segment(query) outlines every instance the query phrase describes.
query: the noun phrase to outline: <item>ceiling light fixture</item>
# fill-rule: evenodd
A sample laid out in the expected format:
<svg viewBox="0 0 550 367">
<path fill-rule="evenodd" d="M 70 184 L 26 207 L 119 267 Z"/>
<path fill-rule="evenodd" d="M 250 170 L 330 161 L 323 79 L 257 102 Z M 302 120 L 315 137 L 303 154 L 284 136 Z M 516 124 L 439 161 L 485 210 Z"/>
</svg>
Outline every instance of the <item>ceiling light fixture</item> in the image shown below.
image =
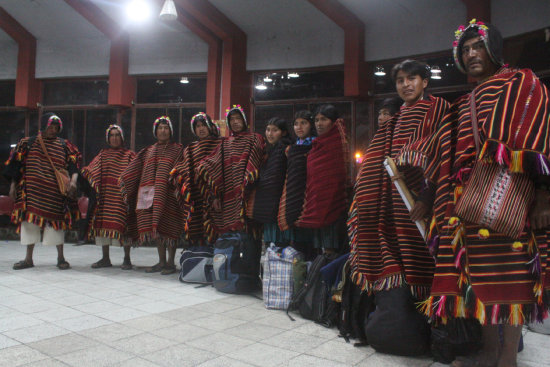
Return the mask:
<svg viewBox="0 0 550 367">
<path fill-rule="evenodd" d="M 288 74 L 288 78 L 298 78 L 299 76 L 300 75 L 296 72 L 289 72 Z"/>
<path fill-rule="evenodd" d="M 180 79 L 180 83 L 183 84 L 189 84 L 189 79 L 187 77 L 183 77 Z"/>
<path fill-rule="evenodd" d="M 435 65 L 430 68 L 431 72 L 431 79 L 441 79 L 441 69 L 436 65 Z"/>
<path fill-rule="evenodd" d="M 266 75 L 263 79 L 264 82 L 269 83 L 267 82 L 271 82 L 273 81 L 270 75 L 268 75 L 270 74 Z"/>
<path fill-rule="evenodd" d="M 160 13 L 159 18 L 164 21 L 173 21 L 177 19 L 178 15 L 177 16 L 177 11 L 173 0 L 165 0 Z"/>
<path fill-rule="evenodd" d="M 143 0 L 132 0 L 127 3 L 125 10 L 126 10 L 126 15 L 128 19 L 134 22 L 143 22 L 149 19 L 151 14 L 151 10 L 148 2 Z"/>
<path fill-rule="evenodd" d="M 381 66 L 377 66 L 376 65 L 374 74 L 377 76 L 385 76 L 386 74 L 386 73 L 383 67 Z"/>
<path fill-rule="evenodd" d="M 267 87 L 263 82 L 255 86 L 256 89 L 261 90 L 262 90 L 262 91 L 267 89 Z"/>
</svg>

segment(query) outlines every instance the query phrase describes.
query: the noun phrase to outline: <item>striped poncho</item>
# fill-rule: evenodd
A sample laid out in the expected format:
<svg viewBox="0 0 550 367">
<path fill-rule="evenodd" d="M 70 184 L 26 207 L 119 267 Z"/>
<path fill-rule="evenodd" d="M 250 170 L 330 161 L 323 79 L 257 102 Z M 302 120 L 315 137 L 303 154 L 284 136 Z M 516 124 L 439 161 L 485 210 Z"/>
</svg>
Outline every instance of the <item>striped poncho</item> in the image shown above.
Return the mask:
<svg viewBox="0 0 550 367">
<path fill-rule="evenodd" d="M 211 137 L 190 143 L 185 149 L 183 155 L 183 160 L 172 170 L 171 174 L 173 182 L 177 187 L 177 197 L 180 205 L 183 209 L 183 214 L 185 222 L 185 238 L 192 243 L 198 243 L 203 244 L 205 239 L 210 243 L 215 242 L 216 236 L 212 226 L 206 226 L 204 221 L 205 209 L 205 202 L 202 197 L 201 190 L 195 170 L 203 159 L 211 154 L 222 141 L 218 138 Z"/>
<path fill-rule="evenodd" d="M 348 223 L 352 249 L 351 260 L 352 277 L 362 288 L 370 292 L 383 290 L 409 285 L 414 296 L 423 299 L 427 297 L 432 280 L 434 267 L 434 261 L 415 224 L 411 220 L 406 206 L 383 166 L 386 155 L 395 158 L 403 147 L 425 139 L 433 133 L 447 110 L 449 104 L 441 98 L 430 97 L 425 100 L 420 100 L 410 107 L 402 107 L 399 113 L 380 127 L 369 146 L 358 175 Z M 408 188 L 414 193 L 419 194 L 423 184 L 421 169 L 401 169 Z"/>
<path fill-rule="evenodd" d="M 313 140 L 312 147 L 307 156 L 307 176 L 304 202 L 301 214 L 295 223 L 296 227 L 311 228 L 321 228 L 332 224 L 342 217 L 348 207 L 347 192 L 349 186 L 348 170 L 350 161 L 348 144 L 342 120 L 337 120 L 329 131 Z"/>
<path fill-rule="evenodd" d="M 137 239 L 137 231 L 135 213 L 129 215 L 127 206 L 123 199 L 118 183 L 119 177 L 136 155 L 133 151 L 123 148 L 118 149 L 108 148 L 101 150 L 99 154 L 94 158 L 90 164 L 82 169 L 82 175 L 89 183 L 95 193 L 96 202 L 90 222 L 89 235 L 91 239 L 97 236 L 121 240 L 122 238 L 126 242 L 130 242 Z"/>
<path fill-rule="evenodd" d="M 127 167 L 119 178 L 119 183 L 123 197 L 132 212 L 135 209 L 140 245 L 153 240 L 158 239 L 168 246 L 174 246 L 178 244 L 184 228 L 183 213 L 176 199 L 174 186 L 169 183 L 170 170 L 182 160 L 183 149 L 181 144 L 175 143 L 160 144 L 156 143 L 151 146 L 142 149 Z M 141 189 L 154 187 L 154 193 L 152 205 L 144 209 L 137 209 L 136 205 L 140 199 L 139 195 Z"/>
<path fill-rule="evenodd" d="M 276 145 L 271 148 L 268 153 L 267 159 L 260 169 L 259 179 L 247 205 L 247 216 L 261 223 L 276 223 L 280 200 L 286 175 L 287 161 L 285 150 L 288 145 L 280 141 Z"/>
<path fill-rule="evenodd" d="M 503 323 L 518 325 L 530 320 L 541 320 L 548 311 L 548 292 L 550 288 L 550 275 L 548 271 L 548 241 L 545 231 L 535 233 L 527 226 L 523 235 L 515 241 L 499 233 L 492 233 L 472 223 L 463 223 L 454 214 L 454 207 L 476 159 L 476 150 L 472 132 L 469 95 L 460 98 L 453 104 L 440 129 L 429 141 L 404 154 L 404 161 L 424 167 L 426 177 L 438 185 L 435 205 L 436 223 L 439 228 L 440 238 L 431 238 L 439 243 L 435 273 L 430 297 L 423 304 L 423 310 L 429 316 L 444 322 L 447 317 L 475 317 L 483 324 L 496 324 Z M 550 107 L 547 89 L 530 70 L 514 70 L 503 68 L 493 76 L 477 86 L 474 92 L 479 130 L 482 147 L 478 158 L 497 163 L 508 168 L 511 172 L 526 173 L 535 180 L 542 175 L 550 175 L 550 163 L 548 159 L 550 151 Z"/>
<path fill-rule="evenodd" d="M 251 223 L 245 218 L 245 205 L 250 184 L 254 183 L 258 177 L 259 170 L 263 160 L 265 144 L 261 135 L 254 133 L 242 132 L 223 139 L 221 143 L 211 155 L 203 160 L 196 169 L 205 191 L 207 200 L 210 204 L 215 199 L 219 201 L 221 207 L 221 211 L 216 211 L 212 205 L 208 206 L 205 223 L 210 232 L 209 226 L 217 234 L 222 234 L 230 231 L 251 230 Z"/>
<path fill-rule="evenodd" d="M 3 174 L 7 179 L 17 182 L 17 195 L 11 219 L 13 223 L 18 225 L 18 231 L 23 221 L 35 224 L 43 228 L 47 225 L 57 230 L 70 228 L 72 221 L 79 218 L 79 212 L 75 201 L 62 196 L 59 190 L 54 171 L 49 161 L 45 155 L 38 139 L 34 136 L 22 139 L 13 150 Z M 70 176 L 78 172 L 81 156 L 77 148 L 66 140 L 57 137 L 53 139 L 43 138 L 48 153 L 56 168 L 68 170 Z"/>
</svg>

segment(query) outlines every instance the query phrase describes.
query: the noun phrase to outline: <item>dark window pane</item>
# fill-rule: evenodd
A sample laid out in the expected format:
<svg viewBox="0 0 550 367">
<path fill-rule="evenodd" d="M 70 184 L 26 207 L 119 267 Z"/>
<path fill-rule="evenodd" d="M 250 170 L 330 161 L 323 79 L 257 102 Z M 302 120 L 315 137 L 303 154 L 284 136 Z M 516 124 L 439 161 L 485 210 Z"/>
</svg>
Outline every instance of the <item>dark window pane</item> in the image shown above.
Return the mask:
<svg viewBox="0 0 550 367">
<path fill-rule="evenodd" d="M 105 135 L 106 130 L 109 125 L 116 122 L 116 109 L 101 109 L 99 110 L 86 110 L 86 137 L 85 146 L 82 150 L 84 164 L 88 164 L 98 154 L 100 150 L 108 146 Z M 125 137 L 127 139 L 126 134 Z"/>
<path fill-rule="evenodd" d="M 85 110 L 60 110 L 54 111 L 48 110 L 44 110 L 44 113 L 52 112 L 59 116 L 64 127 L 58 137 L 69 140 L 72 144 L 76 145 L 80 152 L 83 153 L 85 138 L 84 130 L 85 116 Z M 43 132 L 47 126 L 39 126 Z"/>
<path fill-rule="evenodd" d="M 289 124 L 289 130 L 293 136 L 293 132 L 291 128 L 293 120 L 293 114 L 294 114 L 292 105 L 269 105 L 267 106 L 256 106 L 255 108 L 254 131 L 264 136 L 267 123 L 271 118 L 275 117 L 279 117 L 287 120 Z"/>
<path fill-rule="evenodd" d="M 155 79 L 142 79 L 137 81 L 137 103 L 175 103 L 202 102 L 206 102 L 206 76 L 196 76 L 192 77 L 188 77 L 189 84 L 181 84 L 179 78 Z"/>
<path fill-rule="evenodd" d="M 356 105 L 356 117 L 355 140 L 355 150 L 363 155 L 368 147 L 376 129 L 377 122 L 376 119 L 376 113 L 374 121 L 371 118 L 371 104 L 368 102 L 358 102 Z"/>
<path fill-rule="evenodd" d="M 19 140 L 25 136 L 25 112 L 19 111 L 0 111 L 0 125 L 2 133 L 0 136 L 0 157 L 4 163 L 9 157 L 11 149 L 15 147 Z M 9 183 L 0 174 L 0 195 L 6 195 L 9 193 Z"/>
<path fill-rule="evenodd" d="M 318 98 L 329 97 L 340 97 L 344 95 L 344 75 L 343 70 L 335 70 L 331 71 L 300 72 L 298 78 L 289 78 L 287 73 L 269 73 L 273 81 L 264 83 L 268 89 L 262 90 L 254 89 L 254 100 L 261 101 L 296 99 Z M 262 83 L 264 78 L 267 74 L 259 74 L 255 74 L 256 84 Z"/>
<path fill-rule="evenodd" d="M 105 80 L 84 80 L 80 81 L 44 81 L 43 105 L 96 105 L 107 104 L 108 96 L 108 82 Z"/>
<path fill-rule="evenodd" d="M 14 106 L 15 104 L 15 81 L 0 81 L 0 106 Z"/>
</svg>

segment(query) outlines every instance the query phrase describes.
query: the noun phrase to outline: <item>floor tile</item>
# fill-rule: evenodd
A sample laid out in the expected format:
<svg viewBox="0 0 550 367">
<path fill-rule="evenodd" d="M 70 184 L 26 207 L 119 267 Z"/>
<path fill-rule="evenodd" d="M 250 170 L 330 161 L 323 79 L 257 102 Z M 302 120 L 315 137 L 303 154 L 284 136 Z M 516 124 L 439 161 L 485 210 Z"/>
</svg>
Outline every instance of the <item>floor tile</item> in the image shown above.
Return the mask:
<svg viewBox="0 0 550 367">
<path fill-rule="evenodd" d="M 23 366 L 20 367 L 66 367 L 70 366 L 56 359 L 52 358 L 50 359 L 46 359 L 38 361 L 23 365 Z"/>
<path fill-rule="evenodd" d="M 129 359 L 123 362 L 113 365 L 113 367 L 158 367 L 158 364 L 152 362 L 142 358 L 137 357 L 135 358 Z"/>
<path fill-rule="evenodd" d="M 125 321 L 121 324 L 128 326 L 141 330 L 146 331 L 150 331 L 168 327 L 177 325 L 180 322 L 177 320 L 170 320 L 166 318 L 162 317 L 158 315 L 152 315 Z"/>
<path fill-rule="evenodd" d="M 161 301 L 153 301 L 155 302 L 151 302 L 133 306 L 135 309 L 149 313 L 153 313 L 164 312 L 174 310 L 182 307 L 175 304 Z"/>
<path fill-rule="evenodd" d="M 296 357 L 287 361 L 280 366 L 283 367 L 316 367 L 320 366 L 327 367 L 348 367 L 350 366 L 345 364 L 339 363 L 334 361 L 312 356 L 308 355 L 300 355 Z"/>
<path fill-rule="evenodd" d="M 221 356 L 219 357 L 200 364 L 198 367 L 257 367 L 253 365 L 246 363 L 245 362 L 233 359 L 226 356 Z"/>
<path fill-rule="evenodd" d="M 95 314 L 112 310 L 121 309 L 122 306 L 114 303 L 102 300 L 98 301 L 99 300 L 94 300 L 94 301 L 71 306 L 73 309 L 90 314 Z"/>
<path fill-rule="evenodd" d="M 13 317 L 5 316 L 0 319 L 0 332 L 5 332 L 11 330 L 19 329 L 32 326 L 37 325 L 44 323 L 44 321 L 33 316 L 27 315 L 18 315 Z"/>
<path fill-rule="evenodd" d="M 253 322 L 249 322 L 226 330 L 224 332 L 232 335 L 245 338 L 251 340 L 256 341 L 260 341 L 281 333 L 285 331 L 276 327 L 259 324 Z"/>
<path fill-rule="evenodd" d="M 176 341 L 182 343 L 192 339 L 198 338 L 215 333 L 215 331 L 207 329 L 184 323 L 170 327 L 159 329 L 150 332 L 153 334 L 167 339 Z"/>
<path fill-rule="evenodd" d="M 167 367 L 177 367 L 196 366 L 207 361 L 218 357 L 218 354 L 184 345 L 176 345 L 144 356 L 142 357 L 160 366 Z"/>
<path fill-rule="evenodd" d="M 201 349 L 213 352 L 222 355 L 232 352 L 255 342 L 242 338 L 222 333 L 216 333 L 199 338 L 195 338 L 188 340 L 185 344 Z"/>
<path fill-rule="evenodd" d="M 96 316 L 110 320 L 116 322 L 120 322 L 129 320 L 141 317 L 148 315 L 148 313 L 138 310 L 131 308 L 128 307 L 124 308 L 112 310 L 101 312 L 96 314 Z"/>
<path fill-rule="evenodd" d="M 59 320 L 56 324 L 68 330 L 73 331 L 78 331 L 95 328 L 106 325 L 111 324 L 111 321 L 92 315 L 84 315 L 75 318 Z"/>
<path fill-rule="evenodd" d="M 196 326 L 205 328 L 217 331 L 220 331 L 241 325 L 247 322 L 243 320 L 236 319 L 229 317 L 225 314 L 214 314 L 204 318 L 201 318 L 197 320 L 189 321 L 189 323 Z"/>
<path fill-rule="evenodd" d="M 36 341 L 63 335 L 70 333 L 71 332 L 62 327 L 48 323 L 43 323 L 41 324 L 32 326 L 14 330 L 4 332 L 4 336 L 5 335 L 22 343 L 31 343 Z"/>
<path fill-rule="evenodd" d="M 114 341 L 121 339 L 127 338 L 142 333 L 143 331 L 121 324 L 112 324 L 92 329 L 84 330 L 77 333 L 83 336 L 96 340 L 104 343 L 109 344 Z"/>
<path fill-rule="evenodd" d="M 50 356 L 55 357 L 61 355 L 88 348 L 94 347 L 99 345 L 98 341 L 73 333 L 55 337 L 28 344 L 28 346 Z"/>
<path fill-rule="evenodd" d="M 86 315 L 82 312 L 69 307 L 58 307 L 53 309 L 45 311 L 34 313 L 33 312 L 33 316 L 42 320 L 50 322 L 55 322 L 60 320 L 73 318 Z"/>
<path fill-rule="evenodd" d="M 211 313 L 200 311 L 186 307 L 185 307 L 171 311 L 163 312 L 156 315 L 165 318 L 169 320 L 175 320 L 179 321 L 184 322 L 192 320 L 197 320 L 206 317 L 210 317 Z"/>
<path fill-rule="evenodd" d="M 46 359 L 48 359 L 48 356 L 42 353 L 27 346 L 23 345 L 14 346 L 0 350 L 0 367 L 14 367 Z"/>
<path fill-rule="evenodd" d="M 342 340 L 331 340 L 324 343 L 317 347 L 306 352 L 306 354 L 342 363 L 349 365 L 353 365 L 363 360 L 370 354 L 372 354 L 372 348 L 360 348 L 354 347 L 352 343 L 347 343 Z"/>
<path fill-rule="evenodd" d="M 302 353 L 305 353 L 319 346 L 327 341 L 327 339 L 315 336 L 305 334 L 294 331 L 287 331 L 263 340 L 262 343 L 277 347 L 294 351 Z"/>
<path fill-rule="evenodd" d="M 0 349 L 2 349 L 14 346 L 19 344 L 21 343 L 16 340 L 12 339 L 4 335 L 0 334 Z"/>
<path fill-rule="evenodd" d="M 120 339 L 109 344 L 111 346 L 117 349 L 136 355 L 140 355 L 149 354 L 168 347 L 177 343 L 176 341 L 163 338 L 147 333 L 143 333 L 124 339 Z"/>
<path fill-rule="evenodd" d="M 104 345 L 97 346 L 61 355 L 55 358 L 72 366 L 85 367 L 95 367 L 110 366 L 114 364 L 122 362 L 128 359 L 133 358 L 132 354 Z"/>
<path fill-rule="evenodd" d="M 419 367 L 427 367 L 433 365 L 433 360 L 429 357 L 405 357 L 379 353 L 375 352 L 362 361 L 356 366 L 361 367 L 392 367 L 396 366 Z"/>
<path fill-rule="evenodd" d="M 256 343 L 248 346 L 227 354 L 228 357 L 236 359 L 259 366 L 263 366 L 267 367 L 274 366 L 278 366 L 299 355 L 300 353 L 295 352 L 259 343 Z"/>
</svg>

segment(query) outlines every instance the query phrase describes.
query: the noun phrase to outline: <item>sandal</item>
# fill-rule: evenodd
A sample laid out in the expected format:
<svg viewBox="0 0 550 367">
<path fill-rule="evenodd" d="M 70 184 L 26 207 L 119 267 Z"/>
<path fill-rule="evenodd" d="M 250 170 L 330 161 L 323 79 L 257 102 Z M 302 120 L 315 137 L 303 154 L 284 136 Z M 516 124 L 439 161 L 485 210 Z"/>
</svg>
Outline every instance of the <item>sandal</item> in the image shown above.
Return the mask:
<svg viewBox="0 0 550 367">
<path fill-rule="evenodd" d="M 14 270 L 20 270 L 28 268 L 34 267 L 34 265 L 31 261 L 31 263 L 28 263 L 25 259 L 14 264 L 13 267 Z"/>
<path fill-rule="evenodd" d="M 91 268 L 95 269 L 100 268 L 108 267 L 112 267 L 112 264 L 110 260 L 106 260 L 102 258 L 102 259 L 91 265 Z"/>
<path fill-rule="evenodd" d="M 69 263 L 65 260 L 64 259 L 62 260 L 58 260 L 58 262 L 56 266 L 61 270 L 66 270 L 71 268 Z"/>
<path fill-rule="evenodd" d="M 151 267 L 147 268 L 146 268 L 145 272 L 147 273 L 151 273 L 160 272 L 163 268 L 163 266 L 159 263 L 156 264 Z"/>
<path fill-rule="evenodd" d="M 122 264 L 121 267 L 122 270 L 132 270 L 133 268 L 131 261 L 129 259 L 125 259 Z"/>
<path fill-rule="evenodd" d="M 176 266 L 166 266 L 162 269 L 161 274 L 162 275 L 168 275 L 172 274 L 176 272 Z"/>
</svg>

